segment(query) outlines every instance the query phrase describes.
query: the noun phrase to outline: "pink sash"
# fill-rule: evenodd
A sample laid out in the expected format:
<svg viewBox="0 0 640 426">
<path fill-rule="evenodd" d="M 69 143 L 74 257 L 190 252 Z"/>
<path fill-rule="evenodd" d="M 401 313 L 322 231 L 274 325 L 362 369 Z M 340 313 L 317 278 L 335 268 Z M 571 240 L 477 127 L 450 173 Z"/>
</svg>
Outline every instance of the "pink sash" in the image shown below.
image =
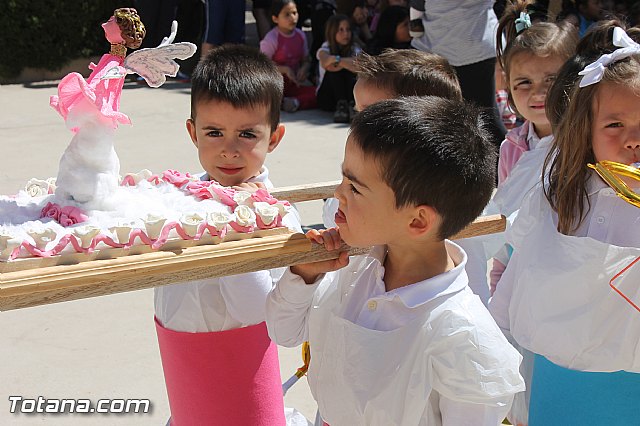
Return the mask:
<svg viewBox="0 0 640 426">
<path fill-rule="evenodd" d="M 164 328 L 156 318 L 156 328 L 171 412 L 171 426 L 207 425 L 244 426 L 272 426 L 285 424 L 283 397 L 276 344 L 269 339 L 265 323 L 247 327 L 218 332 L 195 333 L 179 332 Z"/>
</svg>

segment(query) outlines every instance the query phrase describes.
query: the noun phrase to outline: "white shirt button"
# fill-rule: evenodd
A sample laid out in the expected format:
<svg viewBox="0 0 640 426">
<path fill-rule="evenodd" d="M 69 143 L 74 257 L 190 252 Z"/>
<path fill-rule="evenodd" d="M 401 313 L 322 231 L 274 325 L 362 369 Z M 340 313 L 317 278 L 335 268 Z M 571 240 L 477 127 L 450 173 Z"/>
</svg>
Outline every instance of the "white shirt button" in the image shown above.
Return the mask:
<svg viewBox="0 0 640 426">
<path fill-rule="evenodd" d="M 603 224 L 605 222 L 605 218 L 602 216 L 598 216 L 596 220 L 598 224 Z"/>
<path fill-rule="evenodd" d="M 377 302 L 374 300 L 370 300 L 369 302 L 368 300 L 367 306 L 370 311 L 375 311 L 377 307 Z"/>
</svg>

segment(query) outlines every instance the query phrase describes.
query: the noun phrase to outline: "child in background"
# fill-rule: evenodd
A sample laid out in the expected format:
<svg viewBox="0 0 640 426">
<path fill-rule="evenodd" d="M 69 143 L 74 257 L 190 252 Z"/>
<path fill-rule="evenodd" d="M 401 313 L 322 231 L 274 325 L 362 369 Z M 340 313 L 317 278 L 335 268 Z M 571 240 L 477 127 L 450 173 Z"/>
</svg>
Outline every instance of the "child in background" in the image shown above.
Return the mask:
<svg viewBox="0 0 640 426">
<path fill-rule="evenodd" d="M 497 425 L 502 422 L 515 393 L 525 389 L 518 371 L 520 355 L 510 346 L 478 298 L 469 290 L 464 269 L 466 255 L 458 246 L 446 239 L 469 224 L 481 211 L 490 198 L 495 178 L 495 154 L 479 108 L 457 101 L 432 96 L 402 98 L 380 102 L 361 111 L 353 120 L 342 167 L 343 179 L 335 194 L 341 204 L 336 219 L 340 228 L 308 232 L 307 237 L 333 251 L 339 247 L 341 238 L 352 247 L 374 247 L 368 254 L 349 258 L 345 251 L 335 260 L 293 266 L 286 272 L 268 298 L 266 311 L 270 336 L 280 345 L 295 346 L 308 339 L 312 356 L 307 378 L 323 419 L 328 425 L 404 425 L 451 424 Z"/>
<path fill-rule="evenodd" d="M 274 270 L 201 280 L 155 288 L 155 308 L 157 333 L 171 411 L 173 425 L 223 424 L 228 425 L 279 425 L 285 422 L 280 374 L 276 345 L 269 339 L 264 321 L 266 296 L 273 286 L 273 278 L 283 272 Z M 205 172 L 201 180 L 214 180 L 225 186 L 238 186 L 250 191 L 260 187 L 272 187 L 264 162 L 266 155 L 277 147 L 284 134 L 284 128 L 279 122 L 282 93 L 282 79 L 272 61 L 255 49 L 241 45 L 227 45 L 213 50 L 198 65 L 192 77 L 191 116 L 187 121 L 187 130 L 198 151 L 199 160 Z M 301 226 L 294 211 L 283 217 L 284 225 L 299 231 Z"/>
<path fill-rule="evenodd" d="M 527 9 L 532 3 L 527 0 L 517 0 L 508 6 L 500 21 L 497 35 L 498 59 L 504 71 L 509 93 L 510 106 L 525 120 L 522 125 L 509 131 L 505 140 L 501 145 L 498 167 L 498 189 L 491 202 L 497 210 L 491 213 L 499 213 L 508 217 L 517 211 L 526 195 L 533 187 L 541 181 L 543 161 L 549 151 L 553 137 L 550 124 L 545 111 L 545 101 L 548 89 L 555 79 L 558 71 L 567 59 L 574 54 L 578 38 L 574 27 L 565 22 L 558 23 L 538 22 L 532 24 Z M 508 261 L 509 248 L 504 247 L 494 260 L 490 283 L 491 293 L 495 292 L 495 286 Z"/>
<path fill-rule="evenodd" d="M 490 303 L 490 309 L 499 326 L 521 346 L 536 354 L 534 359 L 528 424 L 533 425 L 589 424 L 600 425 L 625 425 L 637 423 L 640 412 L 637 400 L 640 388 L 640 356 L 637 347 L 640 330 L 640 314 L 633 306 L 610 287 L 610 279 L 640 255 L 640 210 L 617 196 L 587 164 L 608 160 L 630 165 L 640 160 L 640 57 L 639 32 L 635 28 L 627 34 L 619 22 L 609 21 L 598 24 L 587 36 L 594 44 L 586 51 L 599 51 L 593 62 L 584 68 L 567 95 L 566 110 L 561 114 L 553 111 L 555 140 L 544 166 L 546 182 L 526 199 L 511 229 L 507 231 L 507 241 L 513 248 L 513 254 Z M 634 267 L 616 280 L 614 286 L 637 302 L 640 268 Z M 624 176 L 625 183 L 637 193 L 640 183 Z M 609 42 L 602 45 L 603 34 Z M 553 86 L 552 91 L 564 89 Z"/>
<path fill-rule="evenodd" d="M 369 55 L 365 53 L 359 55 L 355 63 L 357 79 L 353 92 L 355 104 L 355 111 L 362 111 L 368 106 L 383 100 L 407 96 L 422 96 L 433 95 L 458 100 L 462 99 L 461 91 L 454 70 L 445 59 L 437 55 L 416 50 L 394 50 L 390 49 L 377 56 Z M 325 203 L 323 209 L 323 223 L 326 228 L 336 227 L 335 216 L 338 210 L 338 200 L 334 198 L 328 198 Z"/>
<path fill-rule="evenodd" d="M 407 49 L 411 48 L 411 37 L 409 33 L 409 15 L 407 7 L 397 6 L 389 6 L 381 14 L 377 24 L 377 29 L 372 39 L 367 45 L 367 53 L 374 55 L 378 55 L 387 48 L 398 49 Z"/>
<path fill-rule="evenodd" d="M 377 28 L 381 13 L 389 7 L 392 6 L 401 6 L 408 10 L 407 0 L 380 0 L 380 1 L 372 18 L 370 23 L 370 27 L 371 31 L 375 34 Z"/>
<path fill-rule="evenodd" d="M 310 62 L 309 51 L 306 38 L 303 32 L 296 27 L 298 20 L 298 14 L 296 3 L 292 0 L 273 0 L 271 6 L 272 19 L 276 27 L 269 31 L 260 43 L 260 49 L 265 55 L 273 60 L 284 79 L 284 96 L 282 104 L 282 109 L 287 112 L 294 112 L 300 109 L 311 109 L 316 107 L 316 89 L 308 80 Z"/>
<path fill-rule="evenodd" d="M 345 15 L 334 15 L 326 22 L 325 41 L 317 52 L 317 58 L 319 62 L 319 77 L 317 97 L 318 104 L 321 109 L 328 111 L 334 111 L 334 123 L 348 123 L 350 119 L 350 107 L 353 103 L 353 90 L 356 80 L 354 60 L 361 51 L 360 47 L 354 44 L 349 17 Z"/>
</svg>

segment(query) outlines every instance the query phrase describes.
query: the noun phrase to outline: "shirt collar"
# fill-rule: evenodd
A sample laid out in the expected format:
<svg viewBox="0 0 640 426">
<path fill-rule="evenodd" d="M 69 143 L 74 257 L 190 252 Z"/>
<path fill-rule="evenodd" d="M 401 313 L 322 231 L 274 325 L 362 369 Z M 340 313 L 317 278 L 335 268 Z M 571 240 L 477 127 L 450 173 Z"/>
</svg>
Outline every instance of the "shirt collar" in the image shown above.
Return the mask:
<svg viewBox="0 0 640 426">
<path fill-rule="evenodd" d="M 438 297 L 455 293 L 467 286 L 468 282 L 468 278 L 465 271 L 465 267 L 467 260 L 467 254 L 457 245 L 450 241 L 446 240 L 445 245 L 447 252 L 454 262 L 455 267 L 449 271 L 428 279 L 384 293 L 380 297 L 390 300 L 397 297 L 409 308 L 414 308 L 424 304 Z M 368 255 L 376 260 L 381 271 L 385 271 L 383 266 L 387 251 L 386 246 L 374 246 Z"/>
<path fill-rule="evenodd" d="M 553 135 L 551 134 L 542 138 L 538 136 L 535 130 L 533 122 L 529 121 L 528 123 L 527 142 L 530 150 L 547 147 L 551 143 L 553 139 Z"/>
<path fill-rule="evenodd" d="M 615 191 L 611 188 L 610 188 L 606 182 L 598 176 L 596 172 L 592 170 L 591 173 L 587 179 L 587 184 L 586 186 L 587 190 L 587 194 L 590 196 L 595 194 L 605 189 L 614 193 Z M 630 189 L 638 191 L 639 187 L 634 186 Z"/>
</svg>

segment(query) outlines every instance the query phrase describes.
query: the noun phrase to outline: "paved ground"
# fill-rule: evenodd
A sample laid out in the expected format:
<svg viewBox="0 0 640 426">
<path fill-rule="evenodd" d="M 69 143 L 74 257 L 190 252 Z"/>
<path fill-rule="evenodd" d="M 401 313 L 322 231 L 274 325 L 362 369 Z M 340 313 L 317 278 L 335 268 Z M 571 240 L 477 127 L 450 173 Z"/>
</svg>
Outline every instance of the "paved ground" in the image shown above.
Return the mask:
<svg viewBox="0 0 640 426">
<path fill-rule="evenodd" d="M 66 424 L 72 425 L 164 425 L 169 413 L 153 322 L 152 290 L 129 293 L 0 313 L 0 425 Z M 58 162 L 71 137 L 62 120 L 48 105 L 48 97 L 56 92 L 56 81 L 28 85 L 0 85 L 0 142 L 3 164 L 0 168 L 0 194 L 11 194 L 19 191 L 30 177 L 46 178 L 57 174 Z M 152 89 L 128 82 L 122 95 L 121 110 L 130 116 L 134 125 L 118 129 L 116 146 L 123 172 L 135 172 L 145 168 L 158 172 L 171 168 L 186 171 L 200 171 L 195 149 L 188 138 L 184 124 L 189 112 L 189 85 L 170 83 L 159 89 Z M 317 111 L 283 113 L 286 134 L 280 146 L 267 159 L 274 183 L 279 186 L 317 182 L 337 179 L 348 126 L 332 124 L 331 115 Z M 131 398 L 149 398 L 152 403 L 152 413 L 140 415 L 11 415 L 9 397 L 14 395 L 35 399 L 39 396 L 50 398 L 124 399 Z M 309 418 L 313 418 L 316 408 L 303 378 L 286 396 L 286 405 L 300 410 Z M 301 363 L 300 350 L 281 348 L 281 374 L 287 379 Z M 304 225 L 321 223 L 321 202 L 299 203 Z"/>
</svg>

